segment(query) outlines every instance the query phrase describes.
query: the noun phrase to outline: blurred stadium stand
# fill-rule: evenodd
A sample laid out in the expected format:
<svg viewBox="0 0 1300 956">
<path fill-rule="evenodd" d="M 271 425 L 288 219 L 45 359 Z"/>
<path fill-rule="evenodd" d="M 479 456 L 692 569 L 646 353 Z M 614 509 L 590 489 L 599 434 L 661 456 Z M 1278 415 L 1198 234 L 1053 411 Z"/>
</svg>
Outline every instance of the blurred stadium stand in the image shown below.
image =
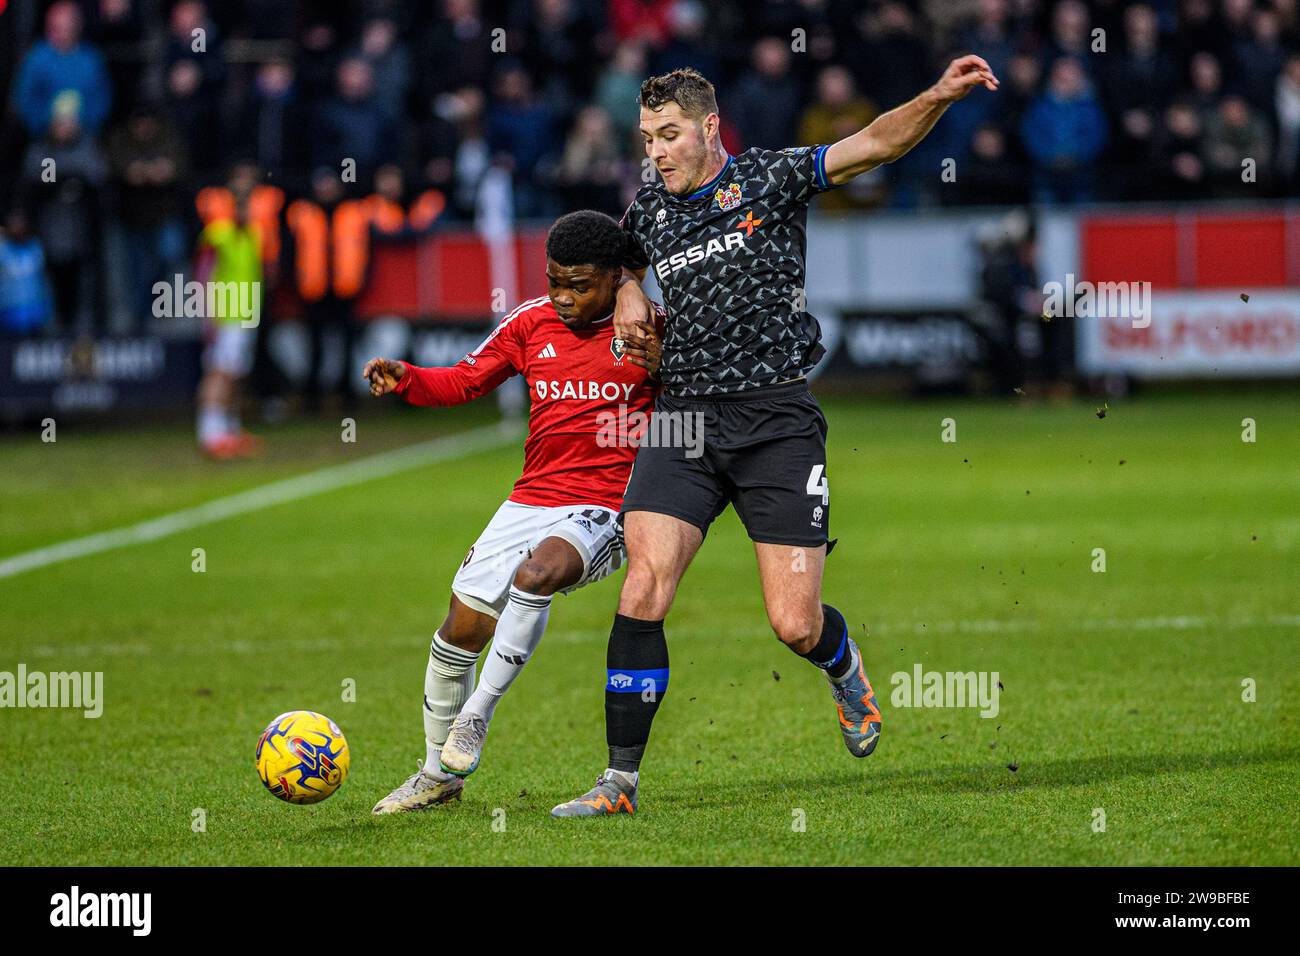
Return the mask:
<svg viewBox="0 0 1300 956">
<path fill-rule="evenodd" d="M 1300 362 L 1300 7 L 1295 0 L 919 0 L 905 3 L 862 0 L 539 0 L 309 3 L 290 0 L 29 0 L 0 4 L 0 157 L 11 174 L 0 185 L 0 408 L 12 416 L 46 408 L 100 410 L 167 397 L 187 404 L 197 376 L 198 322 L 153 316 L 153 283 L 189 274 L 202 220 L 222 213 L 222 186 L 233 163 L 254 161 L 264 181 L 268 306 L 254 393 L 269 402 L 305 388 L 314 354 L 337 377 L 344 364 L 308 331 L 344 330 L 343 345 L 449 364 L 475 343 L 484 325 L 523 297 L 543 293 L 542 236 L 550 218 L 577 207 L 620 213 L 643 178 L 635 93 L 644 76 L 690 64 L 716 82 L 729 151 L 837 140 L 925 88 L 954 54 L 979 52 L 1003 79 L 999 94 L 977 93 L 955 106 L 912 154 L 814 203 L 808 302 L 831 346 L 823 373 L 875 384 L 969 388 L 974 377 L 998 389 L 1110 376 L 1297 375 Z M 1066 279 L 1152 282 L 1156 321 L 1146 330 L 1095 321 L 1041 321 L 1042 285 Z M 314 238 L 312 202 L 335 220 L 366 224 L 338 271 L 358 270 L 359 281 L 319 299 L 301 265 Z M 320 170 L 333 179 L 349 161 L 357 173 L 337 197 L 317 191 Z M 60 171 L 54 184 L 41 179 L 51 157 Z"/>
</svg>

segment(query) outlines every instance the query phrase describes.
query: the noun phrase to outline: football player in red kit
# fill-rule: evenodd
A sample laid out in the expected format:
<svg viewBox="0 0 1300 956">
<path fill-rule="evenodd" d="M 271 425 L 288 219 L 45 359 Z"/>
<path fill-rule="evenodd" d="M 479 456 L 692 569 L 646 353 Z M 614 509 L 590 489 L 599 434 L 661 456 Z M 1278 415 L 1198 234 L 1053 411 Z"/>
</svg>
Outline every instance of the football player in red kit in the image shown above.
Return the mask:
<svg viewBox="0 0 1300 956">
<path fill-rule="evenodd" d="M 449 612 L 433 638 L 426 673 L 424 700 L 426 755 L 422 768 L 373 807 L 376 814 L 418 810 L 460 797 L 465 778 L 477 768 L 493 710 L 540 642 L 555 592 L 570 592 L 612 573 L 624 562 L 622 534 L 617 520 L 636 449 L 634 435 L 622 424 L 644 422 L 654 406 L 663 317 L 660 313 L 659 335 L 623 340 L 614 337 L 612 317 L 626 249 L 624 235 L 616 220 L 594 211 L 579 211 L 557 219 L 546 238 L 548 295 L 527 301 L 504 317 L 480 346 L 451 368 L 422 368 L 383 358 L 371 359 L 362 371 L 376 397 L 393 391 L 414 405 L 451 406 L 485 395 L 515 374 L 525 375 L 532 403 L 523 474 L 467 555 L 453 580 Z M 490 639 L 493 647 L 475 687 L 475 662 Z"/>
</svg>

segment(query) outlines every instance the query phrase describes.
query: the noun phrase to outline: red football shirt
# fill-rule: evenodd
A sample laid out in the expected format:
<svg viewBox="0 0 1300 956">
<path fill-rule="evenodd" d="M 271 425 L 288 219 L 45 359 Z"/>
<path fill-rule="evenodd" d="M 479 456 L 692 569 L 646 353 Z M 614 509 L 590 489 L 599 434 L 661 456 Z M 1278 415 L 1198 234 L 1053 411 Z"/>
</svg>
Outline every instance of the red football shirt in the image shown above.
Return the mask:
<svg viewBox="0 0 1300 956">
<path fill-rule="evenodd" d="M 619 510 L 637 448 L 626 436 L 651 414 L 658 386 L 643 369 L 615 353 L 612 315 L 583 330 L 570 329 L 557 315 L 548 295 L 524 302 L 504 318 L 475 350 L 452 367 L 424 368 L 410 365 L 394 390 L 413 406 L 452 406 L 485 395 L 515 374 L 523 374 L 529 387 L 531 408 L 523 472 L 508 498 L 521 504 L 548 506 L 595 504 Z"/>
</svg>

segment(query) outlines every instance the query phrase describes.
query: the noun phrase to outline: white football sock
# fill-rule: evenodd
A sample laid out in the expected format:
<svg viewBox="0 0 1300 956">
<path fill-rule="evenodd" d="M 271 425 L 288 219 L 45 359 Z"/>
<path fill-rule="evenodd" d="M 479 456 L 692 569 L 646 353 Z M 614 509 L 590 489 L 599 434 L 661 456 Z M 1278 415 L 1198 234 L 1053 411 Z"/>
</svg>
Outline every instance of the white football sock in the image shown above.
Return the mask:
<svg viewBox="0 0 1300 956">
<path fill-rule="evenodd" d="M 424 771 L 432 779 L 443 780 L 451 778 L 440 767 L 440 755 L 448 735 L 451 723 L 461 710 L 474 685 L 474 667 L 478 654 L 450 645 L 436 632 L 431 647 L 425 682 L 423 712 L 426 741 L 426 756 Z"/>
<path fill-rule="evenodd" d="M 511 586 L 507 605 L 498 622 L 491 648 L 482 668 L 477 687 L 464 705 L 464 712 L 477 713 L 490 722 L 496 705 L 526 664 L 539 643 L 548 621 L 551 596 L 533 594 Z"/>
<path fill-rule="evenodd" d="M 220 406 L 212 405 L 201 405 L 198 412 L 196 426 L 197 438 L 200 445 L 207 445 L 226 434 L 225 423 L 225 412 Z"/>
</svg>

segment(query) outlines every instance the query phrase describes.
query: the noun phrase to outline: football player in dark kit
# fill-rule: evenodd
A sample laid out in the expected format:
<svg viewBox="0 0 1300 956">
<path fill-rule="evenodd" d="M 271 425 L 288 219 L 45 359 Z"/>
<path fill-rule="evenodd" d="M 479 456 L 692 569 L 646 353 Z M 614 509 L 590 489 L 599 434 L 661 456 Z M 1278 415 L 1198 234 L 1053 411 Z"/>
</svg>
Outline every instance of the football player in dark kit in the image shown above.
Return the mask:
<svg viewBox="0 0 1300 956">
<path fill-rule="evenodd" d="M 593 816 L 636 811 L 639 766 L 668 681 L 668 656 L 663 624 L 679 582 L 714 519 L 731 503 L 754 542 L 768 621 L 782 643 L 826 672 L 846 747 L 857 758 L 871 754 L 880 738 L 880 713 L 859 652 L 840 611 L 822 602 L 821 587 L 828 538 L 829 492 L 825 467 L 826 421 L 804 378 L 824 353 L 816 320 L 804 310 L 806 206 L 815 195 L 904 155 L 926 135 L 950 105 L 979 85 L 995 92 L 999 83 L 984 59 L 970 54 L 952 62 L 934 86 L 838 143 L 773 151 L 753 148 L 731 157 L 721 145 L 715 88 L 695 70 L 681 69 L 644 81 L 640 93 L 640 131 L 661 180 L 641 187 L 622 220 L 630 248 L 626 269 L 635 279 L 620 287 L 615 316 L 616 335 L 632 338 L 654 325 L 653 307 L 639 283 L 652 268 L 668 312 L 660 372 L 663 389 L 655 413 L 704 422 L 704 453 L 669 443 L 640 447 L 622 505 L 628 568 L 607 649 L 606 720 L 609 766 L 589 792 L 552 810 L 553 816 Z"/>
</svg>

